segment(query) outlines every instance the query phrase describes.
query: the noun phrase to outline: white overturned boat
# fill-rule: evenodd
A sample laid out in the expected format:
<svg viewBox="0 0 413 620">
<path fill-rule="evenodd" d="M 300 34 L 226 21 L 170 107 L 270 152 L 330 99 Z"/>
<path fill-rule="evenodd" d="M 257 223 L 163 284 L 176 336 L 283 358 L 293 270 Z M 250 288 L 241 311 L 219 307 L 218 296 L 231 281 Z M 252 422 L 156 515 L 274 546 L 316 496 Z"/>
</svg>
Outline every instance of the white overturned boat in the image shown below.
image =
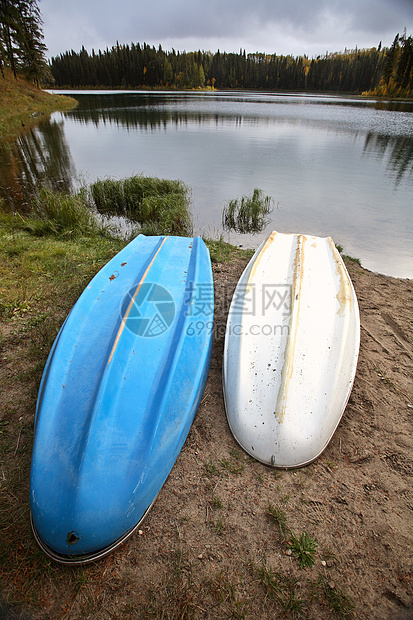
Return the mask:
<svg viewBox="0 0 413 620">
<path fill-rule="evenodd" d="M 258 460 L 273 467 L 290 468 L 304 466 L 318 457 L 327 446 L 338 425 L 350 395 L 356 371 L 360 339 L 360 325 L 358 305 L 353 286 L 343 262 L 331 238 L 273 232 L 258 249 L 239 280 L 229 311 L 225 342 L 223 373 L 225 403 L 229 425 L 235 438 L 245 451 Z"/>
</svg>

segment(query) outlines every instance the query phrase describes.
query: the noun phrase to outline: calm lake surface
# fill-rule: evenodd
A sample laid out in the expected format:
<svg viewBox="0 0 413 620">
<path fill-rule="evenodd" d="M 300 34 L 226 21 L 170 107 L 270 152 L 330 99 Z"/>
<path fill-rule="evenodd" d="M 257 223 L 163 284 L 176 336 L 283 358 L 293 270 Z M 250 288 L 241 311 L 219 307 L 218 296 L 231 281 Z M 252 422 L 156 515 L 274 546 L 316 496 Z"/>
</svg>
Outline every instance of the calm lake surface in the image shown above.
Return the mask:
<svg viewBox="0 0 413 620">
<path fill-rule="evenodd" d="M 413 103 L 378 102 L 347 97 L 227 92 L 172 93 L 164 92 L 70 91 L 79 101 L 78 108 L 67 113 L 56 113 L 18 141 L 11 152 L 0 151 L 0 193 L 9 200 L 20 201 L 26 186 L 40 181 L 69 190 L 104 177 L 123 178 L 136 173 L 184 181 L 191 188 L 195 234 L 218 237 L 222 232 L 222 209 L 229 200 L 252 192 L 257 187 L 273 198 L 274 206 L 269 226 L 263 233 L 255 236 L 223 233 L 226 240 L 254 248 L 273 230 L 331 236 L 349 255 L 359 258 L 367 269 L 399 277 L 413 278 Z"/>
</svg>

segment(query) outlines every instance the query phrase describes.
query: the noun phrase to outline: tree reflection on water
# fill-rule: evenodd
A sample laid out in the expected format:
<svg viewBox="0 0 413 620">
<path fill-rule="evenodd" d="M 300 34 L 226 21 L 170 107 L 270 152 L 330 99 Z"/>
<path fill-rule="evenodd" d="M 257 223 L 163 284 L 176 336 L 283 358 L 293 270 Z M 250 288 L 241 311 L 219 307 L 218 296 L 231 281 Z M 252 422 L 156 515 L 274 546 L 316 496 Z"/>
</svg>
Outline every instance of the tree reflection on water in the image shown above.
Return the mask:
<svg viewBox="0 0 413 620">
<path fill-rule="evenodd" d="M 30 197 L 37 188 L 41 186 L 56 190 L 71 192 L 76 178 L 76 170 L 65 138 L 63 126 L 65 121 L 44 119 L 38 126 L 21 135 L 12 146 L 6 145 L 0 146 L 0 197 L 4 199 L 5 207 L 10 210 L 15 209 L 23 212 L 27 210 Z"/>
</svg>

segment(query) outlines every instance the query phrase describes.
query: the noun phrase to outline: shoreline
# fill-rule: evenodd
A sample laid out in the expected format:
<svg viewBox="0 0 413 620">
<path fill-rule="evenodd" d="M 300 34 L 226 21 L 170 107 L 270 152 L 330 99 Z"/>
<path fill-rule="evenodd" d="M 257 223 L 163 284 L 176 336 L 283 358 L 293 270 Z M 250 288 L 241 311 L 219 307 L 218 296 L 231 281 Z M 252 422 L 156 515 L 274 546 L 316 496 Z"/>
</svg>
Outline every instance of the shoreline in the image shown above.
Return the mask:
<svg viewBox="0 0 413 620">
<path fill-rule="evenodd" d="M 289 89 L 285 90 L 252 89 L 242 88 L 218 89 L 212 86 L 192 88 L 173 88 L 169 86 L 159 86 L 155 87 L 143 86 L 129 86 L 109 87 L 102 85 L 100 86 L 79 86 L 75 87 L 65 86 L 45 86 L 44 91 L 65 91 L 70 92 L 93 91 L 98 93 L 102 91 L 117 92 L 160 92 L 183 93 L 205 92 L 216 93 L 228 93 L 232 92 L 241 93 L 255 93 L 281 95 L 313 96 L 350 97 L 364 100 L 369 99 L 373 99 L 379 102 L 388 102 L 413 103 L 413 98 L 409 98 L 385 96 L 359 92 L 355 93 L 351 92 L 331 91 L 306 91 Z"/>
</svg>

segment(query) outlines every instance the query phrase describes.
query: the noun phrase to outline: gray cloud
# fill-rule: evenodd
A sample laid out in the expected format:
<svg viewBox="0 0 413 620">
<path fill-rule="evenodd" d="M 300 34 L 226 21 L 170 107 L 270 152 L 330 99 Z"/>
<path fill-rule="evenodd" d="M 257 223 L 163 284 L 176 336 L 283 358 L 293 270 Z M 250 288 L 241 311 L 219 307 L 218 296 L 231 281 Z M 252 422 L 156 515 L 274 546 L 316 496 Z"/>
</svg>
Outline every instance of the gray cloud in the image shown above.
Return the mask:
<svg viewBox="0 0 413 620">
<path fill-rule="evenodd" d="M 345 47 L 370 47 L 382 40 L 384 45 L 389 45 L 397 32 L 402 32 L 405 26 L 410 34 L 413 30 L 413 0 L 283 0 L 209 0 L 117 0 L 51 0 L 43 0 L 40 6 L 44 22 L 45 41 L 52 56 L 70 49 L 79 50 L 82 44 L 88 49 L 103 49 L 116 43 L 141 42 L 182 50 L 202 49 L 238 51 L 241 46 L 249 51 L 262 51 L 296 55 L 306 53 L 312 55 L 328 51 L 339 51 Z"/>
</svg>

